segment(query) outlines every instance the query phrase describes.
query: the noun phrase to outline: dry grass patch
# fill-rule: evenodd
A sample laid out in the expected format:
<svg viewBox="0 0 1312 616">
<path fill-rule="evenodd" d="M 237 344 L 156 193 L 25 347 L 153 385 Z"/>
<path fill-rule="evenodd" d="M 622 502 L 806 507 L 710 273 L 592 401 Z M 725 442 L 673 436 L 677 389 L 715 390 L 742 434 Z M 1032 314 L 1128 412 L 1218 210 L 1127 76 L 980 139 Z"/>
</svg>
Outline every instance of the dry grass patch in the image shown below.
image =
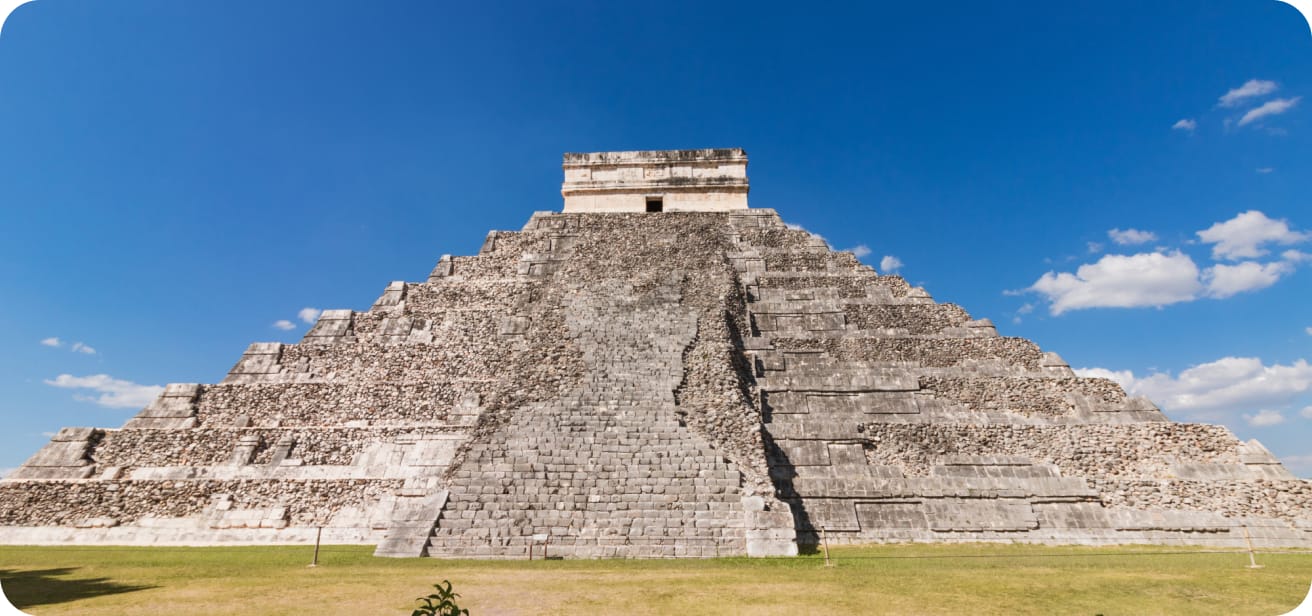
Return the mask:
<svg viewBox="0 0 1312 616">
<path fill-rule="evenodd" d="M 306 547 L 190 548 L 0 547 L 0 580 L 9 599 L 30 614 L 126 615 L 187 613 L 224 614 L 408 614 L 437 580 L 450 579 L 473 614 L 785 614 L 958 613 L 981 614 L 1174 614 L 1178 613 L 1279 614 L 1299 604 L 1312 580 L 1312 554 L 1298 553 L 1259 554 L 1264 569 L 1248 569 L 1246 554 L 1145 547 L 1085 548 L 1008 545 L 897 545 L 834 548 L 835 567 L 825 568 L 820 557 L 651 561 L 454 561 L 430 559 L 374 559 L 371 547 L 339 546 L 324 548 L 318 568 L 306 568 L 311 551 Z"/>
</svg>

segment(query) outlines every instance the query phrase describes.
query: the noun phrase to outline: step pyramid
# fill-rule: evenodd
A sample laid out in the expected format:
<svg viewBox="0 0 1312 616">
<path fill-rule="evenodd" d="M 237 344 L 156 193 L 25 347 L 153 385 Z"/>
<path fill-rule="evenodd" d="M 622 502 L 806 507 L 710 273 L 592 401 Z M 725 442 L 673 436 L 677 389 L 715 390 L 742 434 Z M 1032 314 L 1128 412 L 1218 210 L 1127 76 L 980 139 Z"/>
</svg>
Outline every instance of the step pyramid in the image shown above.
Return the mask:
<svg viewBox="0 0 1312 616">
<path fill-rule="evenodd" d="M 209 545 L 313 542 L 371 544 L 384 556 L 525 558 L 531 550 L 554 557 L 685 557 L 789 555 L 819 543 L 1016 541 L 1067 544 L 1130 543 L 1312 547 L 1312 482 L 1293 477 L 1258 441 L 1242 442 L 1223 426 L 1170 422 L 1149 400 L 1129 397 L 1111 380 L 1077 377 L 1060 357 L 1025 339 L 999 336 L 991 323 L 829 248 L 819 237 L 786 225 L 773 210 L 747 208 L 746 154 L 730 149 L 566 154 L 563 212 L 536 212 L 520 232 L 491 231 L 477 256 L 442 256 L 426 282 L 392 282 L 368 311 L 326 311 L 299 344 L 255 343 L 218 384 L 170 384 L 158 399 L 118 429 L 66 428 L 0 484 L 0 543 Z"/>
</svg>

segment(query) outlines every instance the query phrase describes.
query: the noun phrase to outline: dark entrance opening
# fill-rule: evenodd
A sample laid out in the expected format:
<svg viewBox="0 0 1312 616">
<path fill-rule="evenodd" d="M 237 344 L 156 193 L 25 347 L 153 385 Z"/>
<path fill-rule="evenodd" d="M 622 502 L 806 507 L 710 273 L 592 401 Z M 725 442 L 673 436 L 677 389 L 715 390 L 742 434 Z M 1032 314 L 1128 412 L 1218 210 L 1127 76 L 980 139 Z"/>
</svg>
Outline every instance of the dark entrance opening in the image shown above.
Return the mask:
<svg viewBox="0 0 1312 616">
<path fill-rule="evenodd" d="M 661 197 L 648 197 L 646 200 L 646 212 L 663 212 L 663 202 Z"/>
</svg>

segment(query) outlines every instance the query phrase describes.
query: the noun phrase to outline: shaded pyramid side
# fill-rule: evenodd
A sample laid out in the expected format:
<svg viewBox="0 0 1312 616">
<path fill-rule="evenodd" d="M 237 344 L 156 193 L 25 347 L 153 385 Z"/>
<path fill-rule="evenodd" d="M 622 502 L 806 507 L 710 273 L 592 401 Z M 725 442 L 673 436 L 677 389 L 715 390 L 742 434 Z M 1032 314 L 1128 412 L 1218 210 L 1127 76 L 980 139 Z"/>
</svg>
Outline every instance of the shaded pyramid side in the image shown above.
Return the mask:
<svg viewBox="0 0 1312 616">
<path fill-rule="evenodd" d="M 1192 543 L 1243 546 L 1246 533 L 1259 545 L 1312 546 L 1312 482 L 1296 479 L 1257 441 L 1241 442 L 1223 426 L 1171 423 L 1149 400 L 1128 397 L 1114 381 L 1077 377 L 1060 357 L 1020 338 L 1000 337 L 989 320 L 976 320 L 958 306 L 938 303 L 897 276 L 880 276 L 848 254 L 830 251 L 819 238 L 786 227 L 773 213 L 756 211 L 755 216 L 738 218 L 739 250 L 733 259 L 745 285 L 753 334 L 744 341 L 755 370 L 772 474 L 780 495 L 793 506 L 800 541 L 814 543 L 823 528 L 831 541 L 1029 541 L 1055 543 Z"/>
</svg>

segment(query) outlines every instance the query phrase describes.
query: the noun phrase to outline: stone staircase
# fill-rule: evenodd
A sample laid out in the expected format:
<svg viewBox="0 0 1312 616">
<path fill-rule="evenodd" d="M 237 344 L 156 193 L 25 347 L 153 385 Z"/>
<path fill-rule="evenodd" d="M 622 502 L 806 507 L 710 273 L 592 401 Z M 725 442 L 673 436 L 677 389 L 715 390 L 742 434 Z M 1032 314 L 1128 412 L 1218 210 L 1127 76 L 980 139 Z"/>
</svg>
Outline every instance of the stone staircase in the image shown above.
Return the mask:
<svg viewBox="0 0 1312 616">
<path fill-rule="evenodd" d="M 560 400 L 518 409 L 496 435 L 474 444 L 449 484 L 450 497 L 427 553 L 441 557 L 526 557 L 532 535 L 550 535 L 551 554 L 573 557 L 651 557 L 710 556 L 743 552 L 745 536 L 740 472 L 682 424 L 671 393 L 682 379 L 681 355 L 696 335 L 696 315 L 680 305 L 677 280 L 645 292 L 636 292 L 624 282 L 612 281 L 578 292 L 566 319 L 588 366 L 581 387 Z"/>
</svg>

